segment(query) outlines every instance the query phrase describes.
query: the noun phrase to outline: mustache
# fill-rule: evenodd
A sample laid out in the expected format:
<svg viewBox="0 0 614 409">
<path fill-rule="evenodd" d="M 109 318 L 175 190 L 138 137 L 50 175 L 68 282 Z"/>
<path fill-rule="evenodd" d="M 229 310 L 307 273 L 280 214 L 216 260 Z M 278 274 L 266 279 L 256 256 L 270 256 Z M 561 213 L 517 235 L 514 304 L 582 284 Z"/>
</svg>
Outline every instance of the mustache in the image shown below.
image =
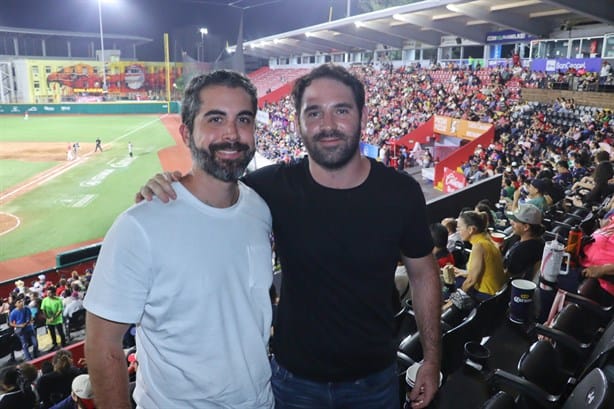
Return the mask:
<svg viewBox="0 0 614 409">
<path fill-rule="evenodd" d="M 242 143 L 236 142 L 220 142 L 222 143 L 213 144 L 209 146 L 209 149 L 212 155 L 215 151 L 226 150 L 248 151 L 251 148 L 247 145 Z"/>
<path fill-rule="evenodd" d="M 334 138 L 345 139 L 346 135 L 343 133 L 337 130 L 329 130 L 327 131 L 322 131 L 314 135 L 313 139 L 316 141 L 327 138 Z"/>
</svg>

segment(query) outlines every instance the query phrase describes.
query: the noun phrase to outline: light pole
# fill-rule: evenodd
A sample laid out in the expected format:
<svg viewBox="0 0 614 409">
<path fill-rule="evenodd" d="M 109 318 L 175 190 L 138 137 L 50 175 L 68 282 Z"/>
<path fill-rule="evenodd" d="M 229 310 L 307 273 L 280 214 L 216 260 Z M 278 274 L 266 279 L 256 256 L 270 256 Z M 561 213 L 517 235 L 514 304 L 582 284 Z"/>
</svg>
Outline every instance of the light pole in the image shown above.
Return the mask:
<svg viewBox="0 0 614 409">
<path fill-rule="evenodd" d="M 98 9 L 99 21 L 100 35 L 101 49 L 102 71 L 103 83 L 102 87 L 103 89 L 103 93 L 107 91 L 106 70 L 105 63 L 104 40 L 103 30 L 102 17 L 102 0 L 98 0 Z"/>
<path fill-rule="evenodd" d="M 205 47 L 204 38 L 208 33 L 208 29 L 204 27 L 200 27 L 199 31 L 201 35 L 201 57 L 200 61 L 203 62 L 205 61 Z"/>
</svg>

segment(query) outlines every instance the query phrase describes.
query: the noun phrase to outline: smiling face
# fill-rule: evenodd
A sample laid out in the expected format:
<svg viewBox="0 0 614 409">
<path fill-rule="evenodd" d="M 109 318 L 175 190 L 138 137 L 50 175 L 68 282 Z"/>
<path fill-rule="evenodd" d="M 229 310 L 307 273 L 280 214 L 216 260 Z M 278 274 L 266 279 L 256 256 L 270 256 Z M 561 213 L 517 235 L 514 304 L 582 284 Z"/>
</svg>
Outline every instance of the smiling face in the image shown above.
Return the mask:
<svg viewBox="0 0 614 409">
<path fill-rule="evenodd" d="M 204 88 L 199 92 L 200 108 L 194 119 L 193 130 L 191 134 L 186 124 L 182 124 L 180 129 L 184 142 L 190 149 L 192 156 L 195 170 L 200 170 L 224 182 L 236 181 L 244 173 L 245 169 L 255 153 L 254 133 L 255 129 L 255 114 L 250 96 L 243 88 L 220 85 L 211 85 Z"/>
<path fill-rule="evenodd" d="M 366 119 L 366 113 L 360 111 L 357 105 L 351 88 L 339 81 L 329 78 L 323 77 L 314 80 L 306 87 L 300 105 L 301 109 L 297 118 L 301 136 L 311 159 L 320 166 L 327 169 L 340 169 L 353 158 L 359 156 L 359 144 L 361 133 L 361 127 Z"/>
</svg>

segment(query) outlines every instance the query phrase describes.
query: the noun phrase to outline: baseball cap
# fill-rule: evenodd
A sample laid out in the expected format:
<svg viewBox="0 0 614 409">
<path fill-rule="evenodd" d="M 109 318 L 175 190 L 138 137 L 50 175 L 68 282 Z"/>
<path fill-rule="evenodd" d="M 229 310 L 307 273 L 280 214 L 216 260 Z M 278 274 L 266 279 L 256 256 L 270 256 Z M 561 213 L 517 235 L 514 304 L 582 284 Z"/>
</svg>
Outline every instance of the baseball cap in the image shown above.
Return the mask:
<svg viewBox="0 0 614 409">
<path fill-rule="evenodd" d="M 93 397 L 93 393 L 90 381 L 89 374 L 83 374 L 79 375 L 73 379 L 71 388 L 73 393 L 78 397 L 83 406 L 87 409 L 94 409 L 95 407 Z"/>
<path fill-rule="evenodd" d="M 508 212 L 507 215 L 509 219 L 517 222 L 534 225 L 542 225 L 542 213 L 539 208 L 532 204 L 520 204 L 518 208 L 515 212 Z"/>
</svg>

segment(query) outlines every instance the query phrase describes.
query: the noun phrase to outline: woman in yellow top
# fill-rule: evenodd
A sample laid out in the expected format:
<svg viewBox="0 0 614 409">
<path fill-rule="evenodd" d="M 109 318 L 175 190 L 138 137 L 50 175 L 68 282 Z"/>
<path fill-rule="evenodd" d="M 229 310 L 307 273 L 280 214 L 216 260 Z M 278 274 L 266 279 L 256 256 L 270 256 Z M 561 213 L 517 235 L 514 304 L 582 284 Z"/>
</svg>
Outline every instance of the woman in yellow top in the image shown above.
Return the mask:
<svg viewBox="0 0 614 409">
<path fill-rule="evenodd" d="M 488 217 L 484 212 L 467 211 L 459 216 L 457 227 L 462 239 L 472 244 L 472 250 L 467 263 L 467 270 L 454 269 L 456 276 L 464 279 L 461 286 L 462 290 L 471 295 L 478 301 L 482 301 L 493 295 L 504 286 L 507 280 L 503 266 L 503 258 L 499 249 L 491 239 L 487 231 Z"/>
</svg>

